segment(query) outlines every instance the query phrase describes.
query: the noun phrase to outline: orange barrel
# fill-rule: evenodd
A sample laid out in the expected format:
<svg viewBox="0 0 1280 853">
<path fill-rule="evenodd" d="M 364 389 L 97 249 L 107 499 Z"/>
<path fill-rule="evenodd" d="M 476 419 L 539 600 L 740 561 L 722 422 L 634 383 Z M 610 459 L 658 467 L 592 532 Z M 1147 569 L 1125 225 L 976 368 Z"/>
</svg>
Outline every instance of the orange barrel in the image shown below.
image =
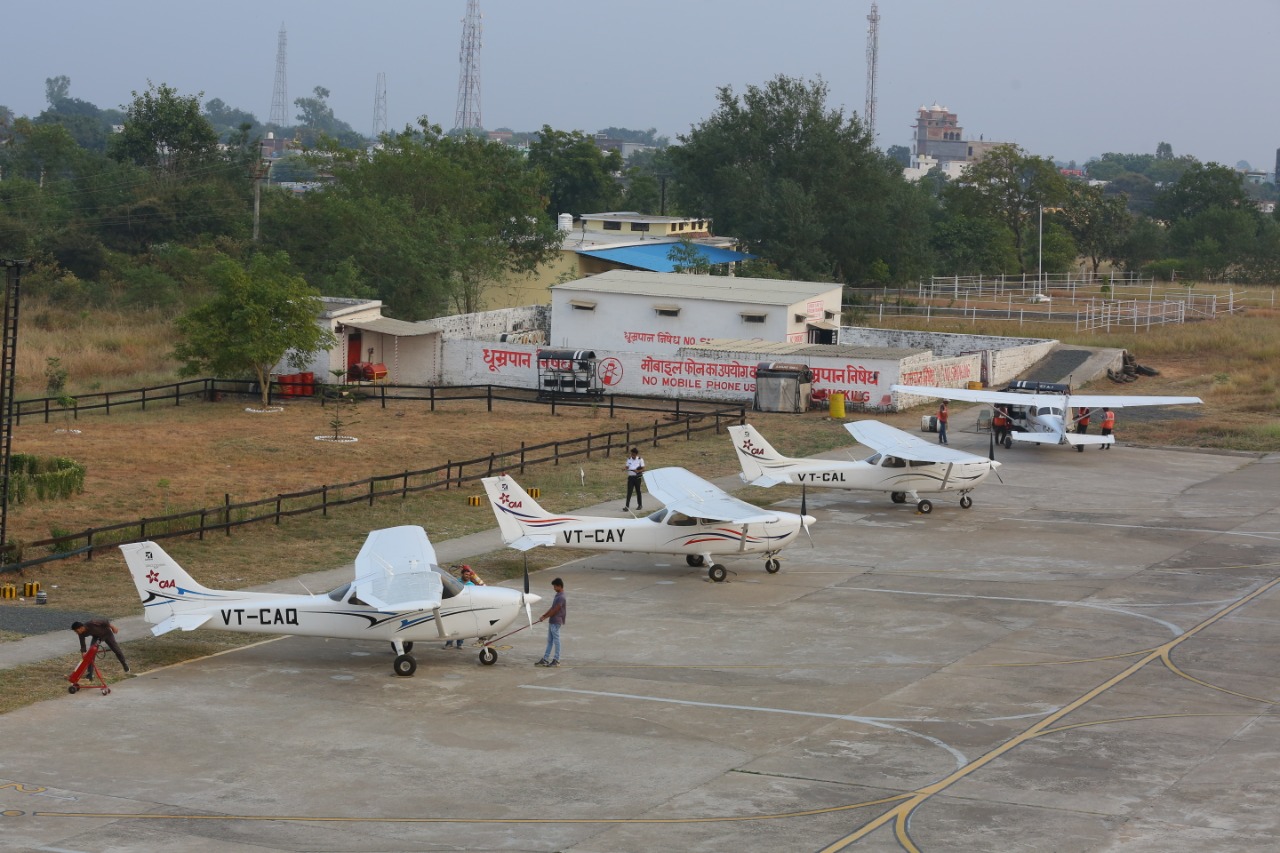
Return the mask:
<svg viewBox="0 0 1280 853">
<path fill-rule="evenodd" d="M 301 386 L 298 390 L 301 396 L 314 396 L 314 372 L 301 372 L 300 377 Z"/>
</svg>

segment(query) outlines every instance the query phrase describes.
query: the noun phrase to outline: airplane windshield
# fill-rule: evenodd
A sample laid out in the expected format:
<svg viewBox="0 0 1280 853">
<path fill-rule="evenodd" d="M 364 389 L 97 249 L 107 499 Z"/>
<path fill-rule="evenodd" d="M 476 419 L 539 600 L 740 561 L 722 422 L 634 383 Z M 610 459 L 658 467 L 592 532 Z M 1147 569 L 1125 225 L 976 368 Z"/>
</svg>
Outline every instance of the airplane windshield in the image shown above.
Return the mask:
<svg viewBox="0 0 1280 853">
<path fill-rule="evenodd" d="M 431 569 L 441 576 L 442 580 L 442 600 L 451 598 L 460 593 L 464 585 L 462 582 L 437 566 L 432 566 Z"/>
<path fill-rule="evenodd" d="M 651 513 L 647 518 L 652 521 L 657 523 L 661 523 L 667 514 L 667 510 L 664 508 Z"/>
<path fill-rule="evenodd" d="M 882 456 L 878 453 L 876 453 L 863 460 L 870 465 L 875 466 L 879 465 Z"/>
<path fill-rule="evenodd" d="M 335 588 L 327 593 L 327 597 L 337 602 L 343 601 L 351 587 L 351 583 L 347 583 Z"/>
</svg>

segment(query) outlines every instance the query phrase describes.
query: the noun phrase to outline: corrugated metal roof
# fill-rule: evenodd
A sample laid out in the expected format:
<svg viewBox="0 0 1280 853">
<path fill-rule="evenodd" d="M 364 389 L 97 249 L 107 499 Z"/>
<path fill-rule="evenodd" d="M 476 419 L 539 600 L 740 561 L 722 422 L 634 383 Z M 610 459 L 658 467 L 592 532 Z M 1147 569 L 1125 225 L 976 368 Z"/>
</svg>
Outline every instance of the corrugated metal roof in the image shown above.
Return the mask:
<svg viewBox="0 0 1280 853">
<path fill-rule="evenodd" d="M 388 318 L 380 317 L 369 320 L 351 322 L 347 321 L 342 324 L 348 327 L 399 337 L 411 337 L 439 333 L 435 329 L 416 323 Z"/>
<path fill-rule="evenodd" d="M 671 249 L 680 244 L 676 242 L 662 243 L 649 242 L 645 244 L 601 249 L 579 250 L 578 254 L 589 256 L 650 271 L 670 273 L 674 271 L 676 264 L 670 257 Z M 690 245 L 711 265 L 741 261 L 755 258 L 756 256 L 726 249 L 708 246 L 694 243 Z"/>
<path fill-rule="evenodd" d="M 774 342 L 755 339 L 713 339 L 697 346 L 687 346 L 680 349 L 680 354 L 721 354 L 726 352 L 756 354 L 761 356 L 826 357 L 897 360 L 910 355 L 929 352 L 928 348 L 902 348 L 815 344 L 804 342 Z"/>
<path fill-rule="evenodd" d="M 622 294 L 664 297 L 692 297 L 700 299 L 787 306 L 818 297 L 832 290 L 839 290 L 841 286 L 835 283 L 781 280 L 650 272 L 634 270 L 613 270 L 575 281 L 551 286 L 552 291 Z"/>
</svg>

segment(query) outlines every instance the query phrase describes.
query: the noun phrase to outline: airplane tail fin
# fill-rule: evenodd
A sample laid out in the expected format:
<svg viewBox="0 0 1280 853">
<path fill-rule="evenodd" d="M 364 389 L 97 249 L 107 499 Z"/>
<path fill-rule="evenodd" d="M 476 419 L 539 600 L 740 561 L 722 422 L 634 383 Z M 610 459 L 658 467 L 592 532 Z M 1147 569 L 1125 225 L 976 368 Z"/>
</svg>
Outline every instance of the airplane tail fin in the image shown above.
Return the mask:
<svg viewBox="0 0 1280 853">
<path fill-rule="evenodd" d="M 120 546 L 143 605 L 147 621 L 156 626 L 152 630 L 156 635 L 178 628 L 193 630 L 209 618 L 208 614 L 193 613 L 221 600 L 225 600 L 232 594 L 207 588 L 197 582 L 155 542 L 145 541 Z"/>
<path fill-rule="evenodd" d="M 554 540 L 554 535 L 543 531 L 549 522 L 558 524 L 564 521 L 564 517 L 553 516 L 545 510 L 509 475 L 504 474 L 497 477 L 489 477 L 482 480 L 505 544 L 523 550 L 540 545 L 550 545 Z"/>
<path fill-rule="evenodd" d="M 742 470 L 742 480 L 754 485 L 769 486 L 786 481 L 785 477 L 781 478 L 772 475 L 766 470 L 766 466 L 773 468 L 791 463 L 795 460 L 782 456 L 752 425 L 728 426 Z"/>
</svg>

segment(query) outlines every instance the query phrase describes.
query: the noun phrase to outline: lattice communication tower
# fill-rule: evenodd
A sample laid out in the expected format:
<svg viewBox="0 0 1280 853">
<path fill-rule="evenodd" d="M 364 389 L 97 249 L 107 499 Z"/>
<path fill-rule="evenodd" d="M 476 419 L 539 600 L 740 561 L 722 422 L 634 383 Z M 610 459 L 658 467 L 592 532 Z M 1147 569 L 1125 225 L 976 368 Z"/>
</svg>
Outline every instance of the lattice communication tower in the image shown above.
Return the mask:
<svg viewBox="0 0 1280 853">
<path fill-rule="evenodd" d="M 277 127 L 285 127 L 288 121 L 287 74 L 287 35 L 283 21 L 278 36 L 278 44 L 276 68 L 272 102 L 269 122 Z"/>
<path fill-rule="evenodd" d="M 867 61 L 867 77 L 866 100 L 864 115 L 864 120 L 869 134 L 874 144 L 876 117 L 876 82 L 878 63 L 878 27 L 880 19 L 877 4 L 873 1 L 870 13 L 867 18 L 869 22 L 866 53 Z"/>
<path fill-rule="evenodd" d="M 387 132 L 386 72 L 378 72 L 375 91 L 372 139 L 376 141 Z"/>
<path fill-rule="evenodd" d="M 480 55 L 482 36 L 482 27 L 479 0 L 468 0 L 466 16 L 464 22 L 460 53 L 460 72 L 454 129 L 479 130 L 483 128 L 481 113 L 481 94 Z"/>
</svg>

